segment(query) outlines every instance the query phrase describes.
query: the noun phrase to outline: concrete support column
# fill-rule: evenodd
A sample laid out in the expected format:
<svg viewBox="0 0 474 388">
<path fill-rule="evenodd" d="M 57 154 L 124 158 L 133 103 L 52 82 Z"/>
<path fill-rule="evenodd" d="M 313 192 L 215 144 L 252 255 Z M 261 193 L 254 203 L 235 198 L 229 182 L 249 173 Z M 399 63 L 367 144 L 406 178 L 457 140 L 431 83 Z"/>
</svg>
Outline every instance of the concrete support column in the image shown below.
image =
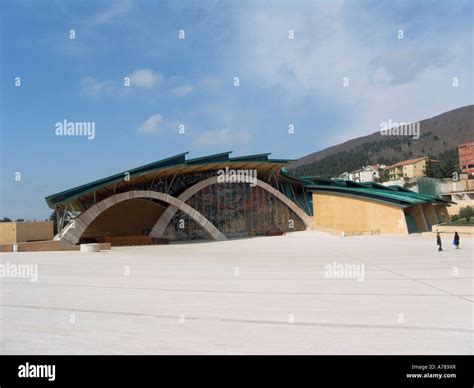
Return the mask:
<svg viewBox="0 0 474 388">
<path fill-rule="evenodd" d="M 407 223 L 405 213 L 403 209 L 401 209 L 399 210 L 400 214 L 400 218 L 398 221 L 398 228 L 402 234 L 409 234 L 408 226 Z"/>
<path fill-rule="evenodd" d="M 450 220 L 449 214 L 446 208 L 446 205 L 437 205 L 436 208 L 436 212 L 440 220 L 440 224 L 442 222 L 449 222 Z"/>
<path fill-rule="evenodd" d="M 430 225 L 435 225 L 439 223 L 439 220 L 435 210 L 433 204 L 429 203 L 431 204 L 425 204 L 423 208 L 425 216 L 427 220 Z"/>
<path fill-rule="evenodd" d="M 425 230 L 426 231 L 430 231 L 431 229 L 428 224 L 424 210 L 422 205 L 417 206 L 419 207 L 420 211 L 424 226 Z"/>
<path fill-rule="evenodd" d="M 421 205 L 417 205 L 410 208 L 410 213 L 417 227 L 418 232 L 424 232 L 428 231 L 428 228 L 425 217 L 422 210 Z"/>
</svg>

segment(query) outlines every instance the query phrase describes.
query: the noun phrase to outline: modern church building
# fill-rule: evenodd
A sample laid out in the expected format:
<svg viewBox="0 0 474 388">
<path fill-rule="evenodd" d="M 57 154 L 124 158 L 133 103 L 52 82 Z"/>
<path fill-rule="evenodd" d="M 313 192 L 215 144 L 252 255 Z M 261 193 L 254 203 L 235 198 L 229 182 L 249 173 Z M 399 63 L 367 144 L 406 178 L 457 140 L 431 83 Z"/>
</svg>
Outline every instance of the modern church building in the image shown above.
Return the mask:
<svg viewBox="0 0 474 388">
<path fill-rule="evenodd" d="M 224 240 L 228 238 L 278 234 L 311 229 L 346 235 L 387 233 L 392 234 L 404 234 L 431 230 L 431 226 L 447 220 L 449 202 L 435 197 L 419 194 L 397 186 L 386 187 L 375 183 L 358 183 L 342 180 L 332 180 L 306 176 L 295 176 L 284 168 L 291 161 L 269 158 L 270 153 L 230 158 L 231 151 L 199 158 L 187 159 L 184 153 L 70 189 L 47 197 L 49 207 L 56 210 L 59 234 L 54 238 L 68 245 L 84 242 L 103 242 L 112 239 L 147 239 L 152 242 L 198 239 Z"/>
</svg>

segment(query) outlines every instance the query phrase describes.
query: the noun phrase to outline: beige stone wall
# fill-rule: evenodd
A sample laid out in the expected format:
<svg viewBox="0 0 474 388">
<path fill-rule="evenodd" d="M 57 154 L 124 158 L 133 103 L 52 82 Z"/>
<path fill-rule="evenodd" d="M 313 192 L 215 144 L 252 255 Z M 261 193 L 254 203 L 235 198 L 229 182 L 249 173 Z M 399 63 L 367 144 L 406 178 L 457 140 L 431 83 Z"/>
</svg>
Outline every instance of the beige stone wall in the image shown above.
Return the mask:
<svg viewBox="0 0 474 388">
<path fill-rule="evenodd" d="M 49 240 L 53 239 L 53 221 L 45 221 L 43 222 L 23 222 L 17 223 L 17 242 L 40 241 Z"/>
<path fill-rule="evenodd" d="M 349 233 L 354 233 L 369 232 L 377 230 L 382 234 L 406 234 L 407 232 L 405 217 L 402 209 L 397 207 L 373 201 L 346 196 L 321 193 L 313 193 L 313 212 L 314 228 L 320 230 L 329 229 Z"/>
<path fill-rule="evenodd" d="M 454 205 L 449 205 L 451 206 L 447 207 L 447 210 L 450 216 L 459 214 L 460 209 L 463 207 L 470 206 L 473 208 L 474 208 L 474 200 L 455 200 L 456 204 Z"/>
<path fill-rule="evenodd" d="M 53 238 L 53 221 L 41 221 L 39 222 L 12 222 L 0 223 L 0 244 L 8 244 L 22 242 L 52 240 Z"/>
<path fill-rule="evenodd" d="M 3 222 L 1 223 L 0 224 L 0 244 L 8 244 L 15 243 L 17 242 L 16 237 L 16 223 L 12 222 Z"/>
<path fill-rule="evenodd" d="M 102 236 L 115 236 L 138 235 L 142 235 L 145 230 L 150 230 L 164 211 L 165 207 L 157 203 L 150 200 L 136 198 L 121 202 L 107 209 L 96 218 L 92 222 L 85 231 L 82 237 Z"/>
</svg>

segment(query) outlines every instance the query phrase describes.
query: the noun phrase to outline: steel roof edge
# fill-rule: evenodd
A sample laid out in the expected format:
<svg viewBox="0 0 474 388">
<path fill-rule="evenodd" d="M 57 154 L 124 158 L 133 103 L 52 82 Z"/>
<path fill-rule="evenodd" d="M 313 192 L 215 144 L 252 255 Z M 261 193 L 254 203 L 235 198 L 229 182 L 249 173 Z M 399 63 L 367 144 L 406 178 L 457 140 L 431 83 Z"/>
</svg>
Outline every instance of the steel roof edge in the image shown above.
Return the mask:
<svg viewBox="0 0 474 388">
<path fill-rule="evenodd" d="M 119 173 L 74 187 L 45 197 L 48 206 L 53 209 L 55 205 L 62 204 L 78 197 L 99 187 L 115 183 L 122 180 L 127 172 L 131 177 L 135 177 L 143 175 L 153 171 L 158 171 L 162 169 L 171 167 L 204 165 L 212 163 L 226 162 L 233 163 L 241 163 L 253 161 L 267 163 L 287 163 L 289 160 L 281 159 L 263 159 L 261 157 L 270 155 L 270 153 L 266 154 L 259 154 L 244 156 L 233 158 L 229 158 L 231 151 L 220 153 L 186 160 L 186 156 L 189 152 L 182 153 Z M 177 163 L 169 163 L 175 160 Z"/>
<path fill-rule="evenodd" d="M 282 167 L 280 170 L 280 174 L 285 178 L 290 179 L 288 180 L 293 180 L 301 184 L 306 185 L 309 183 L 311 183 L 311 181 L 302 176 L 294 175 L 288 171 L 285 167 Z"/>
<path fill-rule="evenodd" d="M 385 191 L 381 190 L 371 189 L 364 189 L 339 186 L 341 187 L 329 186 L 325 186 L 321 185 L 307 188 L 311 191 L 316 191 L 321 190 L 326 192 L 330 191 L 335 192 L 343 192 L 352 193 L 359 196 L 359 197 L 363 197 L 368 195 L 388 198 L 393 200 L 402 201 L 414 205 L 423 203 L 432 202 L 433 201 L 424 200 L 403 195 L 394 193 L 389 193 Z"/>
<path fill-rule="evenodd" d="M 194 165 L 205 164 L 215 162 L 219 162 L 226 161 L 230 160 L 229 155 L 234 151 L 225 151 L 227 152 L 223 152 L 209 155 L 195 158 L 189 159 L 185 161 L 186 165 Z"/>
<path fill-rule="evenodd" d="M 345 187 L 357 189 L 380 190 L 381 193 L 385 194 L 388 192 L 392 193 L 396 193 L 399 195 L 410 197 L 424 202 L 440 202 L 448 204 L 454 204 L 454 202 L 445 200 L 436 196 L 425 194 L 421 194 L 397 185 L 393 185 L 387 186 L 374 182 L 360 182 L 362 183 L 354 182 L 349 185 L 341 184 L 348 181 L 344 180 L 338 180 L 337 183 L 339 183 L 341 187 Z M 337 185 L 333 185 L 331 186 L 337 187 Z"/>
<path fill-rule="evenodd" d="M 250 160 L 261 161 L 268 161 L 268 156 L 272 154 L 270 153 L 264 153 L 260 154 L 256 154 L 250 155 L 245 156 L 235 157 L 230 158 L 231 161 L 245 161 Z"/>
<path fill-rule="evenodd" d="M 390 189 L 389 190 L 400 192 L 408 194 L 412 194 L 428 198 L 434 198 L 436 201 L 451 204 L 455 204 L 455 202 L 442 199 L 442 198 L 428 194 L 418 193 L 398 185 L 391 185 L 386 187 Z"/>
</svg>

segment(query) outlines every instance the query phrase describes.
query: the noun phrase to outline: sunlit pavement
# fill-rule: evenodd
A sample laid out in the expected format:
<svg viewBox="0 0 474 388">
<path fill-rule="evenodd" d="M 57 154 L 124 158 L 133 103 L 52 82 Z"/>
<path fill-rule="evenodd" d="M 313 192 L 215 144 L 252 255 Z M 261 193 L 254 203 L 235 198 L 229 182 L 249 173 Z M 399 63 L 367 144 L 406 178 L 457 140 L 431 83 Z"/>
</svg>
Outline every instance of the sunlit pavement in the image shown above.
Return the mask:
<svg viewBox="0 0 474 388">
<path fill-rule="evenodd" d="M 314 232 L 299 232 L 285 236 L 140 247 L 120 247 L 98 253 L 65 252 L 1 253 L 0 262 L 5 266 L 15 264 L 38 264 L 38 280 L 10 277 L 1 279 L 0 352 L 5 354 L 473 354 L 473 240 L 463 239 L 459 250 L 454 249 L 449 238 L 443 236 L 445 251 L 438 252 L 434 239 L 422 235 L 340 237 Z"/>
</svg>

